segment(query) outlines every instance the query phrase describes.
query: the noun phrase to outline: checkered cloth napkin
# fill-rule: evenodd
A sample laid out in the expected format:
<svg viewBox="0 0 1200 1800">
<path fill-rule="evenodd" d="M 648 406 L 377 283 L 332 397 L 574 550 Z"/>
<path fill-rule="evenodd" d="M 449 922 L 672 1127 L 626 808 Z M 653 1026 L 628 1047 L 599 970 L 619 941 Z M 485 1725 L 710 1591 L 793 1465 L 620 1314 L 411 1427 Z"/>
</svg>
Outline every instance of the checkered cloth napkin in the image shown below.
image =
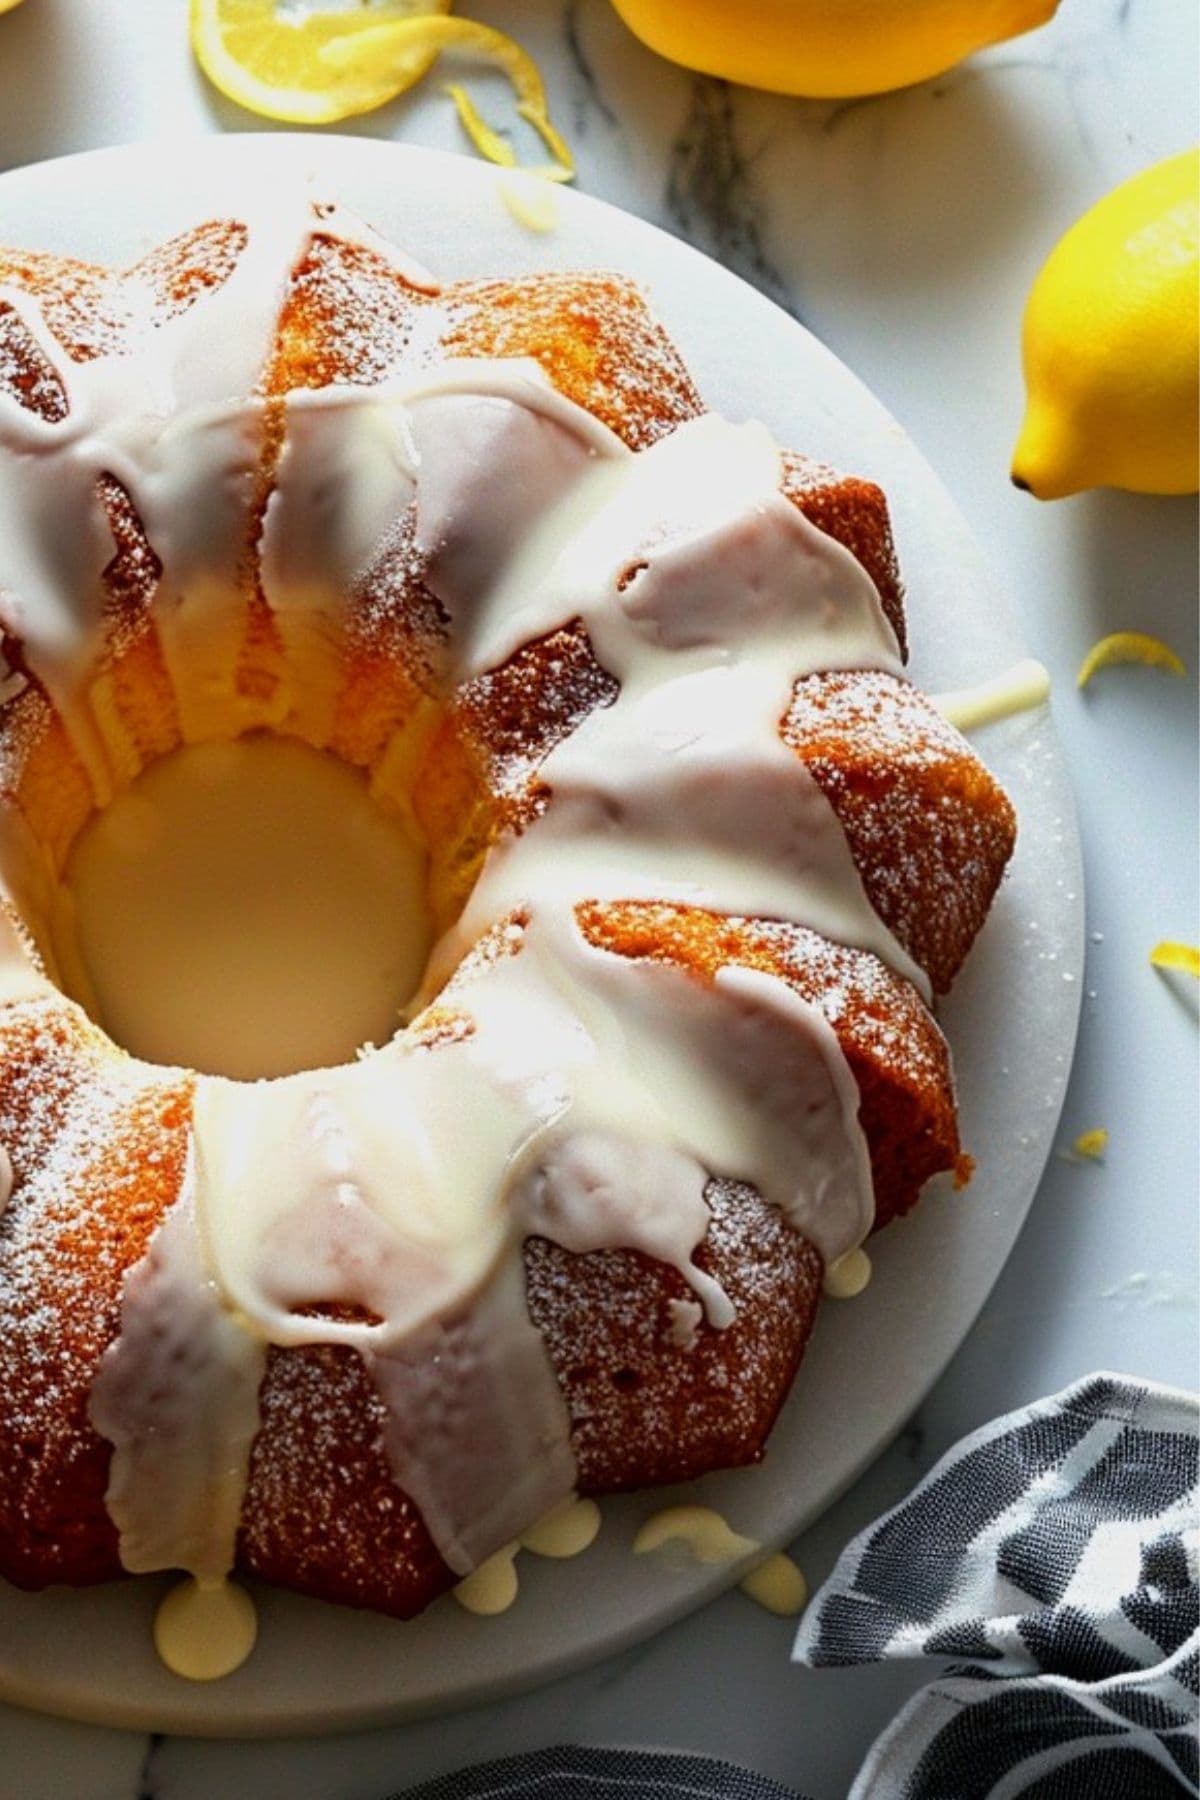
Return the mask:
<svg viewBox="0 0 1200 1800">
<path fill-rule="evenodd" d="M 943 1459 L 908 1498 L 851 1542 L 803 1619 L 794 1654 L 809 1666 L 849 1665 L 899 1657 L 942 1657 L 957 1665 L 919 1692 L 873 1746 L 849 1800 L 1169 1800 L 1196 1794 L 1200 1604 L 1197 1565 L 1199 1419 L 1196 1397 L 1118 1376 L 1096 1375 L 971 1434 Z M 449 1776 L 411 1793 L 406 1800 L 766 1800 L 802 1800 L 772 1781 L 701 1757 L 569 1747 L 544 1751 Z"/>
</svg>

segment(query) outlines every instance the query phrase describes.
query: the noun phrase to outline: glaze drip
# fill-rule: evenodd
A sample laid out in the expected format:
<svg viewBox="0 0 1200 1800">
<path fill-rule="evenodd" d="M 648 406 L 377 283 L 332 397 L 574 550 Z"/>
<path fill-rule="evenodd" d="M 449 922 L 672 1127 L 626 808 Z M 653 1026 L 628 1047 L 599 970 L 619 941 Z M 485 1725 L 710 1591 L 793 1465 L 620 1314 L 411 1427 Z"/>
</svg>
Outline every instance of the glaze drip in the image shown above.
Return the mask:
<svg viewBox="0 0 1200 1800">
<path fill-rule="evenodd" d="M 183 1567 L 199 1579 L 219 1581 L 231 1567 L 251 1444 L 258 1427 L 257 1397 L 265 1364 L 265 1349 L 236 1323 L 206 1266 L 191 1168 L 179 1198 L 156 1232 L 146 1255 L 127 1275 L 123 1288 L 120 1334 L 103 1355 L 89 1406 L 94 1427 L 115 1446 L 106 1501 L 120 1535 L 120 1559 L 131 1573 Z"/>
</svg>

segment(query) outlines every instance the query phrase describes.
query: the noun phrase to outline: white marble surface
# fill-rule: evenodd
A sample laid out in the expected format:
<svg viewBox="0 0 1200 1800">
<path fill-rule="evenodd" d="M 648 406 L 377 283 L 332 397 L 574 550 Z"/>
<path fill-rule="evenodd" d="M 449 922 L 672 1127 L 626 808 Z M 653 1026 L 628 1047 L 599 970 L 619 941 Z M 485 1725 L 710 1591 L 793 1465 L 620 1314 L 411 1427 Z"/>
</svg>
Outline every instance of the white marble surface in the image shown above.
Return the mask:
<svg viewBox="0 0 1200 1800">
<path fill-rule="evenodd" d="M 1069 222 L 1115 181 L 1194 139 L 1197 18 L 1190 0 L 1065 0 L 1053 25 L 905 95 L 850 105 L 802 104 L 725 89 L 671 69 L 639 48 L 601 0 L 460 1 L 460 9 L 517 31 L 542 62 L 557 115 L 578 149 L 581 187 L 663 224 L 711 252 L 794 310 L 874 387 L 919 442 L 1005 570 L 1032 645 L 1056 678 L 1055 714 L 1075 775 L 1087 863 L 1091 942 L 1082 1038 L 1060 1139 L 1100 1123 L 1112 1132 L 1104 1167 L 1052 1161 L 1028 1226 L 974 1333 L 903 1437 L 796 1550 L 811 1579 L 819 1579 L 848 1535 L 896 1498 L 949 1443 L 986 1418 L 1098 1366 L 1196 1385 L 1197 995 L 1149 970 L 1145 951 L 1161 936 L 1196 938 L 1196 684 L 1124 670 L 1079 697 L 1072 676 L 1085 649 L 1101 632 L 1130 625 L 1162 634 L 1195 663 L 1196 517 L 1192 502 L 1097 493 L 1045 509 L 1010 489 L 1005 466 L 1022 404 L 1016 340 L 1023 296 L 1043 256 Z M 370 1800 L 459 1763 L 560 1740 L 680 1745 L 742 1761 L 826 1800 L 842 1795 L 866 1745 L 921 1676 L 914 1670 L 800 1672 L 788 1666 L 791 1629 L 732 1594 L 640 1649 L 535 1695 L 413 1728 L 292 1744 L 152 1741 L 0 1709 L 0 1797 L 25 1800 L 203 1800 L 220 1792 L 292 1800 Z M 253 122 L 204 88 L 185 47 L 185 0 L 33 0 L 0 21 L 0 168 L 111 143 L 253 128 Z M 363 132 L 456 148 L 456 126 L 435 86 L 360 123 Z M 485 77 L 478 90 L 495 113 L 503 102 Z"/>
</svg>

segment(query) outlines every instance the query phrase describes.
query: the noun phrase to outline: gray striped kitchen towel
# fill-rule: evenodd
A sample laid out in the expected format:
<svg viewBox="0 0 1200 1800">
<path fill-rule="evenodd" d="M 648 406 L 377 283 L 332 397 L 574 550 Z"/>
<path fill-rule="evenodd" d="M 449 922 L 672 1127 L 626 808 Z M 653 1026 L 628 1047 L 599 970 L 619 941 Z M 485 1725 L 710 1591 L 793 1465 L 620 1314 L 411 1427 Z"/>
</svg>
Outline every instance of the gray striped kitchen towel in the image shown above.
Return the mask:
<svg viewBox="0 0 1200 1800">
<path fill-rule="evenodd" d="M 1196 1397 L 1120 1376 L 1099 1374 L 988 1425 L 953 1448 L 907 1499 L 850 1543 L 802 1620 L 796 1658 L 812 1666 L 857 1664 L 899 1657 L 942 1658 L 956 1665 L 921 1690 L 875 1743 L 851 1790 L 850 1800 L 1165 1800 L 1196 1794 L 1200 1605 L 1197 1572 L 1199 1410 Z M 410 1793 L 406 1800 L 767 1800 L 802 1800 L 761 1775 L 693 1755 L 566 1746 L 452 1774 Z M 819 1682 L 797 1697 L 797 1704 L 819 1705 Z"/>
<path fill-rule="evenodd" d="M 805 1800 L 804 1796 L 742 1768 L 700 1756 L 649 1751 L 573 1746 L 561 1746 L 510 1757 L 446 1776 L 398 1796 L 394 1800 Z"/>
<path fill-rule="evenodd" d="M 975 1432 L 949 1452 L 908 1498 L 850 1543 L 801 1622 L 795 1657 L 815 1667 L 914 1657 L 955 1658 L 953 1672 L 920 1691 L 875 1744 L 852 1790 L 853 1800 L 1006 1800 L 1009 1795 L 1041 1800 L 1154 1800 L 1197 1792 L 1197 1678 L 1200 1661 L 1200 1591 L 1197 1584 L 1198 1404 L 1194 1395 L 1100 1373 Z"/>
</svg>

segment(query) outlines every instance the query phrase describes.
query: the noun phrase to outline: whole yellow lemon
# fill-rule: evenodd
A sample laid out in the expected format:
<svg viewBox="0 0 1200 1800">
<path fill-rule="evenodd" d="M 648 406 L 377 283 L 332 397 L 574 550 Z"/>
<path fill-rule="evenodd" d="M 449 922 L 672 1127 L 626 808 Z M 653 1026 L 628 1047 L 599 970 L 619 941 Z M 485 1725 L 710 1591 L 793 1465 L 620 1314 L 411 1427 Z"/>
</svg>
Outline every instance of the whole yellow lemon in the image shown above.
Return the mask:
<svg viewBox="0 0 1200 1800">
<path fill-rule="evenodd" d="M 901 88 L 942 73 L 973 52 L 1039 26 L 1053 16 L 1059 0 L 613 0 L 617 10 L 631 30 L 656 52 L 693 70 L 762 89 L 815 98 L 855 97 Z"/>
<path fill-rule="evenodd" d="M 1101 486 L 1164 494 L 1194 492 L 1200 481 L 1200 151 L 1189 151 L 1156 165 L 1118 187 L 1073 226 L 1055 248 L 1034 284 L 1024 318 L 1023 357 L 1028 400 L 1012 467 L 1013 482 L 1046 500 Z"/>
</svg>

